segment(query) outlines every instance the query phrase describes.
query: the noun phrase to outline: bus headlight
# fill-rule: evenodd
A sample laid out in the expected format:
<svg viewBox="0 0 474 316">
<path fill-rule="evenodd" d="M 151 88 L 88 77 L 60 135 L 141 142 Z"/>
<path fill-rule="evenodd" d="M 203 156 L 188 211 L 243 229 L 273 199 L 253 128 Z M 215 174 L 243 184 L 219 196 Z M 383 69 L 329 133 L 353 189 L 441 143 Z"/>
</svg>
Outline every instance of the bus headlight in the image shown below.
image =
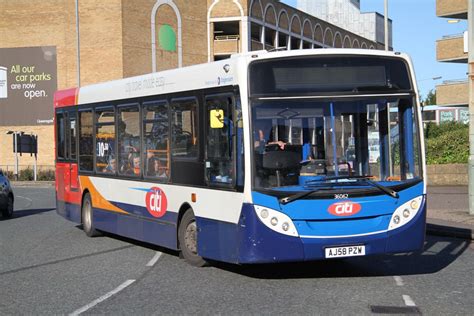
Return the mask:
<svg viewBox="0 0 474 316">
<path fill-rule="evenodd" d="M 419 196 L 405 203 L 397 208 L 393 214 L 391 218 L 388 230 L 396 229 L 406 224 L 412 220 L 418 212 L 422 203 L 423 196 Z"/>
<path fill-rule="evenodd" d="M 291 219 L 287 215 L 275 210 L 265 207 L 257 205 L 254 205 L 255 212 L 262 223 L 269 228 L 279 233 L 295 237 L 299 236 L 295 226 Z"/>
<path fill-rule="evenodd" d="M 276 217 L 272 217 L 270 221 L 270 223 L 274 226 L 276 226 L 278 223 L 278 219 Z"/>
</svg>

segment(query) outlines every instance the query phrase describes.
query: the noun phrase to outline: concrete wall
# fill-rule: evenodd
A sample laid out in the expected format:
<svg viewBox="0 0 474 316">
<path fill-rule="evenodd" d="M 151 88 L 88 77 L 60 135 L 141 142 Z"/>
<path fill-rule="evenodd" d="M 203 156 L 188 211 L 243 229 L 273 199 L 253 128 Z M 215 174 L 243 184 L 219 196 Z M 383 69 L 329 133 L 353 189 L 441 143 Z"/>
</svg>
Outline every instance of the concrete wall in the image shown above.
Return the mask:
<svg viewBox="0 0 474 316">
<path fill-rule="evenodd" d="M 5 169 L 8 164 L 8 170 L 12 170 L 15 163 L 13 149 L 13 139 L 12 135 L 5 135 L 10 130 L 19 131 L 23 131 L 28 134 L 38 134 L 38 165 L 44 166 L 46 168 L 53 168 L 55 155 L 54 148 L 55 148 L 54 141 L 54 127 L 51 125 L 46 125 L 44 126 L 22 126 L 6 127 L 0 126 L 0 168 Z M 23 154 L 19 159 L 19 165 L 23 166 L 21 169 L 34 165 L 34 157 L 32 157 L 28 154 Z"/>
<path fill-rule="evenodd" d="M 468 104 L 469 87 L 467 82 L 459 82 L 461 83 L 445 84 L 436 86 L 436 97 L 437 105 L 464 105 Z"/>
<path fill-rule="evenodd" d="M 468 9 L 468 0 L 437 0 L 436 3 L 436 15 L 439 17 L 450 17 L 458 15 L 456 14 L 466 13 Z"/>
<path fill-rule="evenodd" d="M 438 40 L 436 43 L 437 48 L 436 49 L 437 57 L 437 61 L 446 61 L 467 60 L 468 54 L 464 50 L 464 40 L 463 36 L 456 37 Z"/>
<path fill-rule="evenodd" d="M 428 165 L 427 168 L 428 185 L 468 185 L 468 164 L 446 164 L 444 165 Z"/>
</svg>

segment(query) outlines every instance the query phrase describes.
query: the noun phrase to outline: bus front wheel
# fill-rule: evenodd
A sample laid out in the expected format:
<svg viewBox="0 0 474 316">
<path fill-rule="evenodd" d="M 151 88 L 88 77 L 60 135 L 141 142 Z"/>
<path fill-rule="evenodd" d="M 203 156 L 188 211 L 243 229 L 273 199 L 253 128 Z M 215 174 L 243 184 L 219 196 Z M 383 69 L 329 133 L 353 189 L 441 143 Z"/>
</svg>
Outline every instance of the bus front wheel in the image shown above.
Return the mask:
<svg viewBox="0 0 474 316">
<path fill-rule="evenodd" d="M 82 219 L 83 229 L 85 233 L 88 237 L 93 237 L 98 236 L 101 234 L 94 228 L 93 219 L 93 209 L 92 204 L 91 197 L 89 193 L 86 193 L 83 200 L 82 207 Z"/>
<path fill-rule="evenodd" d="M 178 239 L 179 245 L 181 252 L 182 257 L 190 264 L 194 266 L 201 267 L 206 265 L 206 261 L 202 257 L 197 254 L 197 227 L 195 217 L 193 213 L 192 209 L 188 209 L 185 213 L 181 220 L 178 230 Z"/>
</svg>

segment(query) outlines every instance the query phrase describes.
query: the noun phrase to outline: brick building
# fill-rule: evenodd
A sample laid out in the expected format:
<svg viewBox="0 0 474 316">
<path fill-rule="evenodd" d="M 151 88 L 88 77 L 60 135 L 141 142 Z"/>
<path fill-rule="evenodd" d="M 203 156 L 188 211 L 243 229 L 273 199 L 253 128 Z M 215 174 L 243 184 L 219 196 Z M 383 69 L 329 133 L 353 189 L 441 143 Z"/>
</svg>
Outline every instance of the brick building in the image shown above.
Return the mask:
<svg viewBox="0 0 474 316">
<path fill-rule="evenodd" d="M 466 32 L 463 34 L 447 35 L 436 42 L 437 61 L 442 62 L 468 64 L 468 58 L 467 35 Z M 441 84 L 436 86 L 437 105 L 448 106 L 467 106 L 469 94 L 468 82 L 467 77 L 457 80 L 446 81 Z M 436 0 L 436 13 L 438 17 L 448 19 L 454 21 L 457 19 L 467 20 L 468 16 L 468 0 Z"/>
<path fill-rule="evenodd" d="M 42 47 L 45 60 L 55 53 L 56 72 L 52 72 L 53 80 L 57 80 L 56 89 L 62 89 L 78 86 L 78 50 L 80 58 L 80 86 L 85 85 L 226 58 L 234 53 L 265 49 L 303 49 L 328 47 L 382 49 L 381 45 L 274 0 L 109 0 L 105 1 L 87 0 L 78 0 L 78 17 L 76 21 L 76 3 L 70 0 L 0 0 L 0 69 L 9 76 L 7 88 L 12 88 L 19 75 L 13 76 L 17 65 L 4 68 L 5 49 L 17 49 L 8 53 L 13 58 L 21 58 L 23 48 Z M 48 119 L 33 118 L 34 123 L 25 123 L 32 112 L 25 110 L 5 122 L 0 119 L 0 168 L 12 167 L 14 160 L 11 135 L 5 135 L 9 131 L 22 131 L 39 135 L 38 165 L 46 167 L 54 166 L 54 131 L 52 123 L 52 101 L 42 112 Z M 11 91 L 5 89 L 5 95 L 0 94 L 0 117 L 4 106 L 4 116 L 18 110 L 17 104 L 8 101 L 7 92 L 11 95 Z M 26 155 L 20 159 L 20 166 L 33 165 L 33 159 Z M 33 96 L 51 97 L 53 91 L 40 92 L 36 91 Z M 24 96 L 31 96 L 31 92 L 24 90 Z M 24 64 L 19 69 L 29 70 Z M 79 29 L 79 46 L 77 39 L 77 29 Z M 27 107 L 31 98 L 24 101 Z M 0 75 L 0 89 L 3 82 Z M 41 76 L 49 76 L 43 71 Z"/>
</svg>

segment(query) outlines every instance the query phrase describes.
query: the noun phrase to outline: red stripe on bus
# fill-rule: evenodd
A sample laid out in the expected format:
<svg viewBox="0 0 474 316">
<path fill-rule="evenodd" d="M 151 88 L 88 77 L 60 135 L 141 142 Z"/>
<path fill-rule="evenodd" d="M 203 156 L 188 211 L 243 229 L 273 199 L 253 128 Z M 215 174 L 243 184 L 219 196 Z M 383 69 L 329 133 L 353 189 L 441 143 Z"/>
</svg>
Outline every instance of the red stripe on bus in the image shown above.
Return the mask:
<svg viewBox="0 0 474 316">
<path fill-rule="evenodd" d="M 77 105 L 78 98 L 79 88 L 72 88 L 68 89 L 62 90 L 57 91 L 54 95 L 54 107 L 56 108 L 68 106 Z"/>
</svg>

